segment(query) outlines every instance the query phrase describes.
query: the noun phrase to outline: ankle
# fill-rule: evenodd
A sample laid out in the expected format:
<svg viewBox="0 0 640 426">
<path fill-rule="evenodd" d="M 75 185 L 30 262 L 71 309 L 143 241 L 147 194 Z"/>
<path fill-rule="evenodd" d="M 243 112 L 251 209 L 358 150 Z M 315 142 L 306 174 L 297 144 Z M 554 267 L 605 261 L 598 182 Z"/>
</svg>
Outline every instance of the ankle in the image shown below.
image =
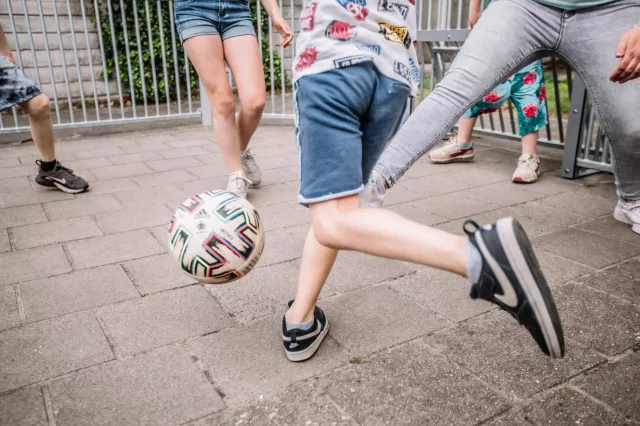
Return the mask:
<svg viewBox="0 0 640 426">
<path fill-rule="evenodd" d="M 315 306 L 313 306 L 310 308 L 300 308 L 294 303 L 285 314 L 287 322 L 292 323 L 301 324 L 306 322 L 313 318 Z"/>
</svg>

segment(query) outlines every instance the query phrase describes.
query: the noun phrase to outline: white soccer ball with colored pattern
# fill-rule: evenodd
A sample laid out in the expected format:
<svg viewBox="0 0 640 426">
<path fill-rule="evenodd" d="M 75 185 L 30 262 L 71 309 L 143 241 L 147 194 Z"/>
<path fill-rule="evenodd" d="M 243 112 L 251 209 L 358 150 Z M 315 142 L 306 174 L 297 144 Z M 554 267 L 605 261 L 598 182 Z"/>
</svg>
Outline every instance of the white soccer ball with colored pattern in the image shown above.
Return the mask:
<svg viewBox="0 0 640 426">
<path fill-rule="evenodd" d="M 259 215 L 250 202 L 232 193 L 224 191 L 211 191 L 195 195 L 184 201 L 177 210 L 171 222 L 169 230 L 169 249 L 184 271 L 199 282 L 210 284 L 230 283 L 249 273 L 258 261 L 263 251 L 265 239 L 263 226 Z"/>
</svg>

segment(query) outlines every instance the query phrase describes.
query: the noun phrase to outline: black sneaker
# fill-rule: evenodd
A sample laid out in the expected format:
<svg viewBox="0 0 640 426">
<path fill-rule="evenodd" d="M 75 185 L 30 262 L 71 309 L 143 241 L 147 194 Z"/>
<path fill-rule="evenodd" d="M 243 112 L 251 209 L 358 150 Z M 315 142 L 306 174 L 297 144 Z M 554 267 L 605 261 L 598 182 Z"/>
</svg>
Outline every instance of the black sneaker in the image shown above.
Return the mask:
<svg viewBox="0 0 640 426">
<path fill-rule="evenodd" d="M 510 218 L 499 219 L 495 224 L 487 225 L 481 228 L 474 221 L 468 220 L 463 227 L 471 242 L 479 251 L 483 260 L 482 271 L 479 281 L 471 287 L 471 298 L 480 298 L 494 303 L 509 313 L 527 328 L 543 352 L 553 358 L 562 358 L 565 352 L 564 337 L 560 319 L 552 295 L 524 230 L 517 220 Z M 470 225 L 474 229 L 468 229 Z"/>
<path fill-rule="evenodd" d="M 66 193 L 75 194 L 85 191 L 90 185 L 83 179 L 75 175 L 73 171 L 61 165 L 60 162 L 56 162 L 54 169 L 46 172 L 41 170 L 41 161 L 37 159 L 36 163 L 38 166 L 39 173 L 35 178 L 36 183 L 43 186 L 50 187 L 56 187 Z"/>
<path fill-rule="evenodd" d="M 285 347 L 285 351 L 288 359 L 295 362 L 304 361 L 309 359 L 315 354 L 328 332 L 329 328 L 328 322 L 324 313 L 320 308 L 316 307 L 314 314 L 314 323 L 309 330 L 294 329 L 287 331 L 285 318 L 283 315 L 283 342 Z M 288 305 L 290 307 L 293 301 L 290 301 Z"/>
</svg>

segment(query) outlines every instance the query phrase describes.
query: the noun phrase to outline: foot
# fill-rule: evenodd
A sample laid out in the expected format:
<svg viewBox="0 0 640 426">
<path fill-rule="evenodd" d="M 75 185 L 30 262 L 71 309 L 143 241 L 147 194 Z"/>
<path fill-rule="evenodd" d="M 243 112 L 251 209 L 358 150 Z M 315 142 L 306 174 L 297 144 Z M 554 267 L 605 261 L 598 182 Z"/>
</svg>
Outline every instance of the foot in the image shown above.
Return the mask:
<svg viewBox="0 0 640 426">
<path fill-rule="evenodd" d="M 329 324 L 324 313 L 320 308 L 316 307 L 314 313 L 314 324 L 307 330 L 293 329 L 287 330 L 285 317 L 283 315 L 283 341 L 287 358 L 291 361 L 297 362 L 308 360 L 315 354 L 328 332 L 329 328 Z M 289 308 L 293 302 L 289 301 Z"/>
<path fill-rule="evenodd" d="M 474 160 L 475 154 L 474 156 L 473 146 L 471 142 L 461 145 L 456 136 L 453 136 L 446 141 L 443 146 L 430 152 L 429 157 L 434 163 L 441 164 L 456 162 L 470 162 Z"/>
<path fill-rule="evenodd" d="M 90 186 L 85 180 L 80 177 L 75 175 L 72 170 L 62 166 L 60 162 L 56 162 L 54 169 L 49 171 L 42 171 L 40 166 L 42 161 L 38 160 L 36 162 L 39 172 L 35 178 L 35 182 L 42 186 L 51 187 L 55 187 L 66 193 L 74 194 L 84 192 Z"/>
<path fill-rule="evenodd" d="M 360 195 L 360 205 L 364 208 L 379 208 L 382 206 L 384 199 L 386 190 L 385 185 L 385 181 L 381 174 L 374 170 L 371 175 L 369 181 Z"/>
<path fill-rule="evenodd" d="M 517 319 L 531 334 L 543 352 L 553 358 L 560 358 L 564 356 L 565 349 L 562 325 L 552 295 L 539 265 L 527 236 L 520 224 L 514 218 L 504 218 L 493 224 L 480 228 L 474 221 L 465 221 L 464 229 L 473 245 L 477 248 L 482 258 L 483 265 L 479 280 L 471 288 L 471 298 L 480 298 L 494 303 Z"/>
<path fill-rule="evenodd" d="M 619 221 L 628 224 L 632 225 L 632 229 L 634 233 L 640 234 L 640 200 L 636 201 L 625 201 L 619 200 L 614 211 L 614 218 Z"/>
<path fill-rule="evenodd" d="M 256 187 L 260 185 L 262 180 L 262 176 L 261 171 L 255 159 L 249 149 L 247 149 L 241 153 L 241 162 L 243 170 L 247 178 L 252 182 L 251 186 Z"/>
<path fill-rule="evenodd" d="M 519 158 L 517 167 L 512 177 L 512 181 L 518 183 L 532 183 L 536 182 L 538 178 L 538 174 L 540 167 L 540 160 L 536 157 L 532 155 L 528 154 L 522 154 Z"/>
<path fill-rule="evenodd" d="M 246 177 L 242 171 L 238 171 L 230 174 L 229 177 L 227 191 L 235 194 L 241 197 L 246 199 L 249 186 L 253 183 Z"/>
</svg>

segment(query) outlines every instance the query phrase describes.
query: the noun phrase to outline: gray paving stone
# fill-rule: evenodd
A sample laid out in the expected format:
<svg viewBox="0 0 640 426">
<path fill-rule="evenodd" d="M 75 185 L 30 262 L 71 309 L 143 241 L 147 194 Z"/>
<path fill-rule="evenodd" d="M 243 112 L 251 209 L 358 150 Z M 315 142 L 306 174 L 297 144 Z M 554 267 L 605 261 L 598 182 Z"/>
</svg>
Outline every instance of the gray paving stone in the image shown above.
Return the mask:
<svg viewBox="0 0 640 426">
<path fill-rule="evenodd" d="M 103 194 L 90 197 L 76 198 L 77 199 L 48 203 L 44 204 L 43 206 L 49 217 L 53 221 L 61 220 L 84 216 L 93 215 L 106 212 L 112 212 L 123 208 L 121 204 L 110 194 Z"/>
<path fill-rule="evenodd" d="M 548 174 L 539 179 L 532 187 L 535 192 L 546 195 L 553 195 L 568 192 L 573 192 L 581 189 L 581 184 L 554 176 Z"/>
<path fill-rule="evenodd" d="M 148 205 L 166 203 L 181 197 L 182 191 L 172 186 L 169 186 L 161 188 L 146 188 L 134 187 L 133 189 L 116 193 L 114 195 L 125 207 L 144 207 Z"/>
<path fill-rule="evenodd" d="M 263 173 L 262 182 L 262 186 L 277 184 L 288 182 L 298 181 L 298 175 L 284 169 L 277 168 L 267 170 Z"/>
<path fill-rule="evenodd" d="M 90 186 L 88 191 L 75 195 L 76 198 L 81 198 L 90 197 L 98 195 L 108 194 L 135 189 L 139 189 L 139 186 L 134 183 L 131 179 L 125 178 L 120 179 L 115 179 L 100 181 L 94 181 L 90 182 Z"/>
<path fill-rule="evenodd" d="M 0 180 L 0 193 L 20 191 L 23 190 L 27 190 L 31 189 L 31 186 L 29 178 L 25 176 L 21 177 L 18 177 L 3 179 Z"/>
<path fill-rule="evenodd" d="M 169 129 L 165 129 L 164 132 L 157 133 L 151 134 L 137 133 L 132 136 L 134 136 L 133 140 L 140 145 L 153 144 L 160 142 L 176 141 L 176 140 L 180 139 L 180 135 L 176 135 Z"/>
<path fill-rule="evenodd" d="M 128 154 L 134 154 L 146 152 L 153 152 L 171 149 L 171 147 L 162 142 L 145 142 L 147 143 L 132 145 L 124 146 L 122 149 Z"/>
<path fill-rule="evenodd" d="M 12 229 L 12 236 L 13 244 L 16 249 L 23 249 L 64 242 L 102 235 L 102 233 L 94 221 L 88 217 L 81 217 L 64 220 L 24 226 Z"/>
<path fill-rule="evenodd" d="M 569 281 L 594 271 L 592 268 L 572 261 L 563 257 L 558 256 L 543 250 L 536 250 L 536 256 L 547 281 L 551 288 L 557 287 Z"/>
<path fill-rule="evenodd" d="M 5 331 L 0 334 L 0 392 L 4 392 L 83 368 L 110 360 L 113 355 L 98 323 L 93 314 L 89 312 L 83 312 L 45 321 Z"/>
<path fill-rule="evenodd" d="M 173 148 L 188 148 L 196 146 L 205 145 L 210 145 L 211 141 L 203 138 L 199 138 L 183 137 L 178 138 L 174 137 L 172 140 L 168 140 L 162 141 Z"/>
<path fill-rule="evenodd" d="M 9 167 L 13 167 L 20 166 L 21 164 L 18 158 L 0 158 L 0 167 L 4 168 Z"/>
<path fill-rule="evenodd" d="M 640 254 L 640 246 L 633 245 L 606 237 L 576 229 L 567 229 L 547 235 L 535 239 L 534 243 L 536 246 L 553 253 L 595 268 L 601 268 L 611 264 Z"/>
<path fill-rule="evenodd" d="M 256 267 L 263 267 L 268 265 L 296 259 L 301 257 L 304 244 L 309 228 L 307 224 L 298 226 L 270 231 L 265 234 L 265 247 L 261 259 Z"/>
<path fill-rule="evenodd" d="M 417 222 L 429 226 L 449 221 L 449 219 L 425 211 L 417 207 L 411 202 L 401 204 L 389 205 L 388 210 L 392 211 L 412 221 Z"/>
<path fill-rule="evenodd" d="M 398 278 L 416 271 L 419 266 L 408 263 L 390 259 L 381 258 L 361 253 L 344 251 L 339 253 L 337 260 L 327 280 L 328 285 L 340 292 L 346 292 L 365 287 L 378 283 Z"/>
<path fill-rule="evenodd" d="M 83 269 L 131 260 L 163 253 L 165 251 L 149 233 L 145 230 L 138 230 L 70 242 L 66 244 L 67 249 L 73 263 L 77 269 Z"/>
<path fill-rule="evenodd" d="M 0 253 L 11 251 L 11 247 L 8 234 L 8 230 L 6 229 L 0 229 Z"/>
<path fill-rule="evenodd" d="M 416 342 L 383 354 L 361 364 L 353 364 L 346 368 L 321 378 L 319 383 L 325 387 L 327 393 L 350 414 L 358 424 L 385 424 L 474 425 L 499 413 L 509 407 L 509 402 L 495 393 L 462 368 L 439 357 L 429 356 L 429 349 L 420 343 Z"/>
<path fill-rule="evenodd" d="M 117 353 L 124 356 L 128 356 L 189 338 L 215 332 L 235 324 L 231 318 L 202 286 L 191 286 L 183 288 L 159 293 L 99 309 L 98 314 Z"/>
<path fill-rule="evenodd" d="M 168 243 L 168 225 L 161 225 L 152 228 L 148 228 L 149 233 L 153 236 L 160 245 L 164 252 L 169 252 Z"/>
<path fill-rule="evenodd" d="M 180 183 L 173 185 L 179 190 L 180 194 L 174 201 L 176 206 L 180 204 L 185 200 L 196 194 L 217 189 L 226 189 L 227 183 L 227 176 L 215 178 L 203 179 Z"/>
<path fill-rule="evenodd" d="M 40 386 L 34 386 L 21 389 L 15 392 L 0 396 L 0 424 L 15 426 L 39 426 L 48 424 L 42 392 Z"/>
<path fill-rule="evenodd" d="M 636 258 L 625 262 L 618 264 L 606 269 L 581 278 L 578 282 L 603 291 L 616 296 L 624 298 L 633 302 L 640 306 L 640 258 Z"/>
<path fill-rule="evenodd" d="M 255 207 L 259 209 L 263 207 L 282 203 L 296 201 L 298 192 L 295 187 L 285 183 L 283 184 L 276 184 L 263 187 L 250 191 L 248 197 L 249 200 Z"/>
<path fill-rule="evenodd" d="M 56 424 L 115 425 L 175 425 L 199 418 L 209 413 L 223 408 L 224 404 L 213 388 L 182 348 L 173 346 L 121 361 L 107 363 L 60 378 L 51 383 L 52 401 L 56 411 Z"/>
<path fill-rule="evenodd" d="M 418 304 L 438 313 L 454 322 L 458 322 L 494 308 L 491 304 L 482 300 L 474 300 L 469 297 L 470 283 L 468 279 L 451 273 L 431 268 L 427 268 L 417 273 L 400 279 L 390 283 L 393 288 L 403 293 Z"/>
<path fill-rule="evenodd" d="M 9 284 L 62 274 L 72 271 L 61 245 L 51 245 L 49 246 L 0 254 L 0 270 L 3 272 L 0 275 L 0 285 Z"/>
<path fill-rule="evenodd" d="M 105 234 L 109 234 L 156 226 L 163 224 L 170 225 L 172 214 L 163 204 L 147 204 L 149 205 L 137 206 L 123 209 L 116 212 L 100 214 L 95 217 L 98 224 Z"/>
<path fill-rule="evenodd" d="M 139 297 L 137 290 L 119 265 L 111 265 L 49 278 L 31 281 L 20 285 L 23 304 L 27 322 L 32 322 L 78 311 L 97 307 L 124 300 Z"/>
<path fill-rule="evenodd" d="M 107 147 L 90 149 L 79 151 L 74 151 L 74 155 L 79 159 L 85 159 L 103 157 L 109 157 L 113 156 L 124 155 L 125 153 L 121 147 L 115 146 L 105 146 Z M 83 147 L 84 150 L 89 147 Z"/>
<path fill-rule="evenodd" d="M 535 192 L 535 185 L 530 185 L 526 186 L 514 184 L 512 181 L 506 182 L 499 182 L 483 186 L 460 191 L 459 194 L 505 207 L 539 199 L 546 195 Z"/>
<path fill-rule="evenodd" d="M 140 292 L 147 293 L 153 293 L 196 283 L 196 281 L 185 274 L 180 267 L 178 263 L 170 253 L 164 255 L 154 256 L 127 262 L 122 265 L 129 276 L 136 285 Z"/>
<path fill-rule="evenodd" d="M 159 152 L 160 156 L 164 158 L 171 159 L 183 157 L 193 157 L 198 158 L 202 155 L 207 155 L 211 153 L 203 149 L 200 147 L 196 146 L 188 149 L 188 150 L 180 148 L 176 149 L 172 149 L 161 151 Z"/>
<path fill-rule="evenodd" d="M 603 182 L 595 184 L 583 182 L 587 178 L 581 180 L 577 182 L 582 184 L 579 191 L 592 195 L 611 199 L 615 203 L 618 199 L 615 183 L 612 176 L 608 175 L 612 177 L 610 182 Z"/>
<path fill-rule="evenodd" d="M 91 158 L 65 161 L 63 166 L 73 169 L 75 172 L 90 169 L 112 166 L 113 164 L 107 158 L 101 157 L 96 158 Z"/>
<path fill-rule="evenodd" d="M 202 162 L 207 164 L 203 166 L 189 168 L 189 172 L 203 179 L 211 178 L 216 177 L 226 177 L 228 174 L 225 164 L 217 159 L 215 163 L 209 161 L 205 158 L 201 158 Z"/>
<path fill-rule="evenodd" d="M 124 165 L 136 163 L 140 163 L 148 161 L 152 161 L 161 160 L 164 158 L 159 153 L 153 152 L 143 152 L 139 153 L 131 153 L 123 155 L 118 156 L 108 157 L 108 160 L 114 165 Z"/>
<path fill-rule="evenodd" d="M 426 341 L 444 356 L 469 369 L 483 381 L 512 395 L 523 398 L 528 397 L 565 380 L 603 361 L 601 357 L 593 352 L 567 342 L 565 357 L 560 360 L 552 360 L 542 352 L 526 330 L 518 325 L 514 319 L 502 311 L 493 311 L 471 321 L 463 322 L 456 327 L 427 337 Z"/>
<path fill-rule="evenodd" d="M 14 286 L 4 286 L 0 288 L 0 331 L 19 326 L 21 322 L 19 312 L 16 293 Z"/>
<path fill-rule="evenodd" d="M 270 157 L 261 157 L 259 161 L 259 166 L 263 171 L 275 168 L 279 168 L 283 167 L 299 165 L 299 154 L 294 153 L 292 154 L 287 154 L 278 156 Z"/>
<path fill-rule="evenodd" d="M 580 192 L 572 192 L 550 196 L 541 200 L 543 204 L 563 210 L 572 211 L 587 216 L 595 218 L 603 215 L 612 214 L 616 204 L 616 202 L 610 199 L 584 193 Z"/>
<path fill-rule="evenodd" d="M 437 316 L 431 311 L 419 306 L 405 296 L 397 293 L 385 286 L 375 286 L 328 299 L 320 304 L 327 314 L 331 327 L 331 336 L 356 355 L 362 356 L 421 336 L 447 326 L 449 322 Z"/>
<path fill-rule="evenodd" d="M 299 225 L 311 222 L 311 217 L 308 209 L 294 202 L 261 207 L 259 213 L 264 225 L 265 230 L 268 231 L 293 226 Z"/>
<path fill-rule="evenodd" d="M 35 205 L 31 206 L 23 206 L 19 207 L 3 208 L 0 217 L 0 228 L 7 228 L 37 223 L 46 222 L 47 219 L 44 211 L 40 205 Z"/>
<path fill-rule="evenodd" d="M 519 155 L 513 152 L 507 150 L 495 148 L 491 148 L 489 149 L 479 149 L 476 155 L 476 161 L 479 162 L 494 164 L 496 163 L 509 162 L 511 167 L 515 169 L 514 165 Z"/>
<path fill-rule="evenodd" d="M 347 362 L 349 355 L 331 339 L 327 338 L 313 358 L 303 363 L 292 364 L 286 357 L 283 351 L 281 329 L 281 315 L 253 322 L 250 326 L 224 330 L 215 334 L 190 340 L 186 345 L 188 352 L 200 362 L 230 404 L 253 399 L 259 396 L 288 386 L 294 383 L 330 370 Z"/>
<path fill-rule="evenodd" d="M 24 165 L 15 167 L 1 168 L 0 171 L 0 179 L 4 179 L 21 177 L 30 176 L 35 176 L 37 173 L 37 169 L 35 164 L 31 165 Z"/>
<path fill-rule="evenodd" d="M 97 179 L 104 180 L 138 176 L 153 173 L 152 169 L 142 163 L 131 163 L 133 164 L 128 164 L 105 167 L 92 170 Z"/>
<path fill-rule="evenodd" d="M 429 198 L 412 202 L 414 206 L 430 213 L 449 219 L 457 219 L 474 215 L 498 209 L 499 206 L 488 202 L 466 197 L 458 193 L 453 193 Z"/>
<path fill-rule="evenodd" d="M 197 178 L 193 175 L 183 170 L 175 170 L 173 171 L 154 173 L 143 176 L 133 178 L 137 184 L 144 188 L 162 187 L 183 182 L 194 180 Z"/>
<path fill-rule="evenodd" d="M 465 169 L 446 174 L 441 175 L 441 177 L 455 181 L 460 182 L 472 187 L 486 185 L 502 181 L 510 178 L 502 174 L 496 173 L 485 170 L 482 170 L 474 168 L 465 168 Z"/>
<path fill-rule="evenodd" d="M 56 201 L 73 199 L 73 195 L 65 193 L 53 188 L 44 188 L 40 187 L 35 189 L 22 190 L 13 192 L 0 193 L 0 207 L 12 207 L 30 205 Z"/>
<path fill-rule="evenodd" d="M 579 377 L 574 383 L 589 394 L 615 408 L 636 421 L 640 421 L 640 392 L 638 392 L 638 383 L 640 383 L 640 352 L 633 352 L 633 353 L 614 363 L 609 363 L 602 366 L 597 371 L 592 371 Z"/>
<path fill-rule="evenodd" d="M 590 232 L 627 242 L 636 245 L 640 245 L 640 235 L 631 230 L 631 225 L 619 222 L 612 217 L 614 216 L 607 216 L 588 222 L 583 223 L 577 226 L 577 228 Z"/>
<path fill-rule="evenodd" d="M 412 165 L 404 175 L 403 174 L 402 180 L 414 179 L 426 176 L 448 173 L 470 167 L 466 164 L 452 163 L 447 165 L 434 163 L 427 159 L 423 161 L 418 161 Z"/>
<path fill-rule="evenodd" d="M 287 302 L 295 297 L 299 271 L 299 263 L 294 261 L 272 265 L 254 270 L 239 281 L 225 285 L 210 285 L 204 286 L 239 323 L 246 324 L 257 319 L 276 314 L 282 315 L 286 311 Z M 320 298 L 322 298 L 336 294 L 332 287 L 324 286 Z"/>
<path fill-rule="evenodd" d="M 553 292 L 562 319 L 565 332 L 567 336 L 589 347 L 611 356 L 615 355 L 640 342 L 640 308 L 579 284 L 569 284 Z"/>
<path fill-rule="evenodd" d="M 193 157 L 181 157 L 179 158 L 174 158 L 147 162 L 146 165 L 155 171 L 160 172 L 172 170 L 185 169 L 189 169 L 201 166 L 204 164 Z"/>
<path fill-rule="evenodd" d="M 415 195 L 415 199 L 426 198 L 462 190 L 470 187 L 470 185 L 457 181 L 442 177 L 441 174 L 437 176 L 428 176 L 420 178 L 408 180 L 401 180 L 396 184 L 392 190 L 388 191 L 389 197 L 400 188 L 408 189 Z"/>
</svg>

